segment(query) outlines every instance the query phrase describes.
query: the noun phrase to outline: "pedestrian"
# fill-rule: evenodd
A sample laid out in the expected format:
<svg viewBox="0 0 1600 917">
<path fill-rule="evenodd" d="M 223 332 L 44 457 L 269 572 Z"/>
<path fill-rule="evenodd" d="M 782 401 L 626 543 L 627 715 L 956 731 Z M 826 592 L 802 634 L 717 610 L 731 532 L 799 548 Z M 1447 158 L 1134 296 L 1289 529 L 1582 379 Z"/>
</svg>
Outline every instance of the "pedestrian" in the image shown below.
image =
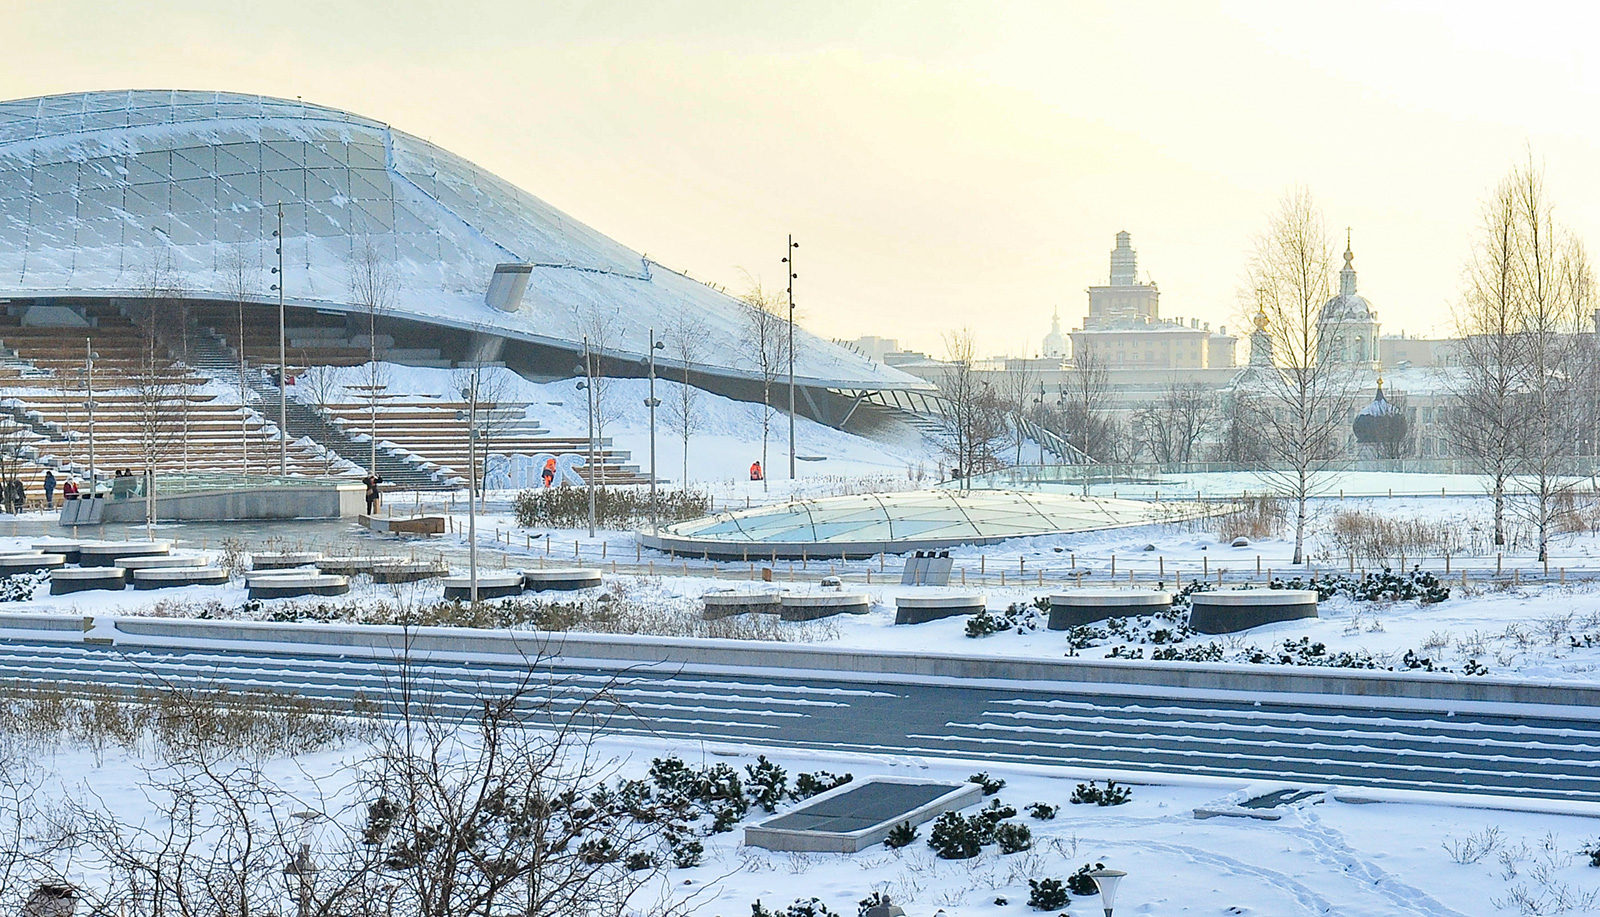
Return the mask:
<svg viewBox="0 0 1600 917">
<path fill-rule="evenodd" d="M 10 513 L 14 515 L 21 514 L 24 498 L 21 480 L 13 476 L 6 484 L 6 502 Z"/>
<path fill-rule="evenodd" d="M 764 475 L 761 463 L 757 461 L 750 466 L 750 481 L 760 481 L 764 479 Z"/>
<path fill-rule="evenodd" d="M 553 484 L 557 469 L 557 460 L 553 457 L 549 457 L 545 463 L 542 472 L 543 486 L 547 489 L 553 486 Z"/>
<path fill-rule="evenodd" d="M 76 500 L 79 495 L 79 487 L 76 478 L 69 478 L 63 486 L 62 491 L 64 505 L 67 500 Z"/>
<path fill-rule="evenodd" d="M 46 500 L 46 510 L 51 512 L 54 508 L 53 502 L 57 481 L 52 469 L 47 469 L 43 483 Z"/>
<path fill-rule="evenodd" d="M 14 478 L 13 482 L 16 511 L 19 514 L 24 511 L 26 502 L 26 489 L 24 483 L 18 478 Z"/>
<path fill-rule="evenodd" d="M 365 495 L 366 513 L 369 516 L 373 515 L 380 499 L 379 485 L 383 482 L 383 478 L 372 472 L 362 480 L 366 487 Z"/>
</svg>

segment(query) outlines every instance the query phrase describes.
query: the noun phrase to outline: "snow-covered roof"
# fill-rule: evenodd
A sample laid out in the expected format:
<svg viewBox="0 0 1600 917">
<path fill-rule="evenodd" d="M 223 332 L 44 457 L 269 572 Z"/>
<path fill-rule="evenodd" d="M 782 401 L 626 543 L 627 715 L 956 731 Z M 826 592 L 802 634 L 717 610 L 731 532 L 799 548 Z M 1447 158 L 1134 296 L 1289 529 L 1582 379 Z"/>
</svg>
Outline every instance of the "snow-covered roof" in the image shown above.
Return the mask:
<svg viewBox="0 0 1600 917">
<path fill-rule="evenodd" d="M 220 92 L 134 90 L 73 94 L 0 102 L 0 298 L 60 295 L 139 297 L 160 253 L 169 251 L 184 292 L 197 298 L 233 299 L 237 285 L 236 259 L 244 258 L 255 302 L 277 302 L 271 289 L 277 207 L 283 203 L 286 297 L 291 305 L 357 312 L 348 289 L 353 254 L 368 244 L 395 267 L 396 289 L 385 314 L 574 349 L 588 328 L 604 323 L 615 356 L 644 356 L 650 327 L 661 334 L 689 312 L 701 323 L 701 369 L 731 376 L 754 377 L 758 371 L 744 343 L 746 306 L 733 298 L 654 263 L 530 194 L 444 149 L 366 117 L 302 102 Z M 801 384 L 849 388 L 927 388 L 927 383 L 797 330 L 796 377 Z M 484 301 L 494 266 L 507 261 L 534 265 L 520 311 L 502 312 Z"/>
</svg>

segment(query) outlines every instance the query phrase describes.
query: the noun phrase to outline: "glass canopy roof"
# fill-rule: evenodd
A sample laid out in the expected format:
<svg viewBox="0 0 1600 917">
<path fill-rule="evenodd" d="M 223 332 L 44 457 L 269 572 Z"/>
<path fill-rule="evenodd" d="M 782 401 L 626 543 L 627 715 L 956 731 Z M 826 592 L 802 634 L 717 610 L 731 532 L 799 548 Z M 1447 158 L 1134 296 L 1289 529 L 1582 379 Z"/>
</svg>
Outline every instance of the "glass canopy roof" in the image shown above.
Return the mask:
<svg viewBox="0 0 1600 917">
<path fill-rule="evenodd" d="M 845 496 L 803 500 L 714 515 L 662 528 L 659 535 L 640 534 L 645 545 L 663 550 L 726 557 L 869 555 L 970 544 L 987 544 L 1011 538 L 1072 533 L 1179 520 L 1206 514 L 1214 509 L 1198 503 L 1158 503 L 1065 495 L 986 490 L 969 492 L 939 490 Z"/>
</svg>

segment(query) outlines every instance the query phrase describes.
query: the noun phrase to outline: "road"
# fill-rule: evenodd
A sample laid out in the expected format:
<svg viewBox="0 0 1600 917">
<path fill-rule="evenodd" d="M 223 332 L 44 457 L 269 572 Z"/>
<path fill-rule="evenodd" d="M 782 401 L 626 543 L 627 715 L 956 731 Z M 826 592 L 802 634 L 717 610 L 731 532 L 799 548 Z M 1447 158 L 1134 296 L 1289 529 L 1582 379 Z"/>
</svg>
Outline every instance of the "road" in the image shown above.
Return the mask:
<svg viewBox="0 0 1600 917">
<path fill-rule="evenodd" d="M 1600 710 L 1553 713 L 1547 708 L 1476 713 L 1469 704 L 1439 702 L 1437 709 L 1376 709 L 1369 704 L 1298 702 L 1294 698 L 1224 701 L 1112 688 L 1094 693 L 1039 684 L 983 682 L 928 684 L 888 677 L 727 669 L 691 673 L 673 664 L 627 668 L 578 659 L 540 661 L 532 675 L 559 711 L 576 709 L 605 688 L 618 705 L 603 710 L 606 732 L 745 745 L 759 749 L 794 748 L 1068 766 L 1086 769 L 1305 782 L 1361 787 L 1600 801 Z M 46 640 L 13 632 L 0 638 L 0 683 L 75 686 L 105 685 L 130 690 L 168 685 L 277 691 L 340 703 L 362 698 L 384 703 L 405 676 L 414 690 L 446 708 L 468 709 L 486 692 L 505 692 L 531 676 L 529 664 L 517 658 L 454 660 L 301 653 L 281 645 L 242 643 L 222 649 L 81 643 L 76 635 Z"/>
</svg>

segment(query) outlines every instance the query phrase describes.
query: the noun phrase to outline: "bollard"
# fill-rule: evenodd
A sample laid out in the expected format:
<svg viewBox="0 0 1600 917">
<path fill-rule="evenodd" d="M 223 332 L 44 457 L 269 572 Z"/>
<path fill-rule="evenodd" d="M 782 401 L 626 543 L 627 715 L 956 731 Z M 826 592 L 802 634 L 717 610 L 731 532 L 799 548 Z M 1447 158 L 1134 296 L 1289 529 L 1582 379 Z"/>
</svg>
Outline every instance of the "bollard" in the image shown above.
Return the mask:
<svg viewBox="0 0 1600 917">
<path fill-rule="evenodd" d="M 1223 572 L 1220 568 L 1216 576 L 1216 583 L 1219 590 L 1222 586 Z"/>
<path fill-rule="evenodd" d="M 1003 587 L 1006 585 L 1006 574 L 1003 568 L 1000 572 L 1000 586 Z"/>
<path fill-rule="evenodd" d="M 602 559 L 606 559 L 608 552 L 608 542 L 602 541 Z"/>
<path fill-rule="evenodd" d="M 1110 557 L 1110 561 L 1109 576 L 1114 578 L 1116 575 L 1116 557 L 1114 553 Z"/>
<path fill-rule="evenodd" d="M 1041 569 L 1037 574 L 1037 582 L 1039 587 L 1042 588 L 1044 584 L 1043 579 L 1043 572 Z"/>
<path fill-rule="evenodd" d="M 1520 568 L 1518 568 L 1513 570 L 1513 586 L 1520 585 Z"/>
<path fill-rule="evenodd" d="M 1560 584 L 1564 586 L 1566 583 L 1566 578 L 1565 567 L 1559 569 L 1559 580 Z"/>
<path fill-rule="evenodd" d="M 1500 576 L 1502 573 L 1502 568 L 1503 554 L 1497 553 L 1496 558 L 1496 576 Z"/>
<path fill-rule="evenodd" d="M 869 567 L 866 571 L 866 584 L 870 586 L 872 582 L 872 572 Z"/>
<path fill-rule="evenodd" d="M 1019 557 L 1019 575 L 1025 573 L 1025 558 Z"/>
<path fill-rule="evenodd" d="M 636 540 L 636 563 L 640 562 L 642 558 L 642 548 L 640 543 Z"/>
<path fill-rule="evenodd" d="M 1208 555 L 1203 555 L 1203 566 L 1202 577 L 1209 577 L 1209 566 Z"/>
<path fill-rule="evenodd" d="M 1445 569 L 1445 575 L 1448 576 L 1451 572 L 1451 558 L 1448 553 L 1444 555 Z"/>
<path fill-rule="evenodd" d="M 1158 574 L 1163 580 L 1165 575 L 1164 566 L 1164 556 L 1158 556 Z"/>
<path fill-rule="evenodd" d="M 551 540 L 547 533 L 544 540 L 545 552 L 546 556 L 550 555 L 551 547 Z"/>
<path fill-rule="evenodd" d="M 1128 581 L 1130 586 L 1135 585 L 1135 576 L 1134 571 L 1130 569 L 1128 572 Z"/>
<path fill-rule="evenodd" d="M 966 585 L 966 572 L 965 568 L 961 568 L 961 574 L 960 581 L 962 586 L 965 587 Z"/>
<path fill-rule="evenodd" d="M 648 572 L 650 576 L 655 576 L 654 563 L 653 558 L 649 563 L 648 568 Z"/>
<path fill-rule="evenodd" d="M 980 576 L 986 574 L 986 556 L 980 554 Z"/>
</svg>

